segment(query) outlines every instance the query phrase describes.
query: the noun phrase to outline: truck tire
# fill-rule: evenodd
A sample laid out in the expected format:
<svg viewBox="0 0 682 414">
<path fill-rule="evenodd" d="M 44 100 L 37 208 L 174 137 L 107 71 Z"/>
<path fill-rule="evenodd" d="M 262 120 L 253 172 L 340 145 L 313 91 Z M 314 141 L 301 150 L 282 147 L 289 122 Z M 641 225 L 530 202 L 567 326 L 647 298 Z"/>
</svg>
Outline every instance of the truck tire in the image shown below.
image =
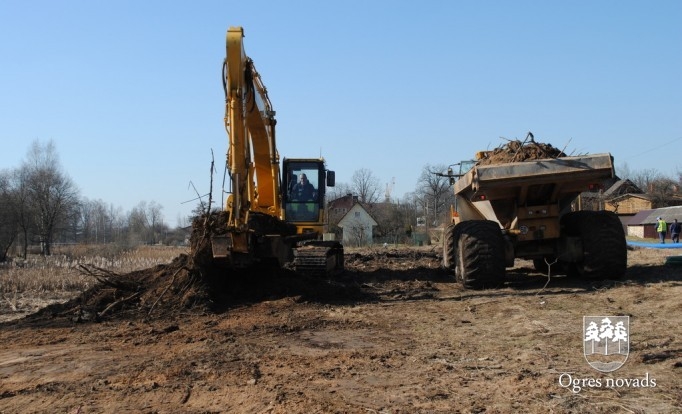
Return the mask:
<svg viewBox="0 0 682 414">
<path fill-rule="evenodd" d="M 455 232 L 456 224 L 451 224 L 446 227 L 444 232 L 443 251 L 443 263 L 442 261 L 443 268 L 451 271 L 455 271 L 456 263 L 456 248 L 457 240 Z"/>
<path fill-rule="evenodd" d="M 497 222 L 485 220 L 476 220 L 459 223 L 453 231 L 453 236 L 456 241 L 455 268 L 456 279 L 465 287 L 479 289 L 496 287 L 502 283 L 505 275 L 505 259 L 504 240 Z"/>
<path fill-rule="evenodd" d="M 607 279 L 619 279 L 623 277 L 627 268 L 627 249 L 624 231 L 620 221 L 615 213 L 607 211 L 579 211 L 566 214 L 562 219 L 562 225 L 568 235 L 581 237 L 583 246 L 583 260 L 575 264 L 575 269 L 579 275 L 586 278 L 602 280 Z"/>
</svg>

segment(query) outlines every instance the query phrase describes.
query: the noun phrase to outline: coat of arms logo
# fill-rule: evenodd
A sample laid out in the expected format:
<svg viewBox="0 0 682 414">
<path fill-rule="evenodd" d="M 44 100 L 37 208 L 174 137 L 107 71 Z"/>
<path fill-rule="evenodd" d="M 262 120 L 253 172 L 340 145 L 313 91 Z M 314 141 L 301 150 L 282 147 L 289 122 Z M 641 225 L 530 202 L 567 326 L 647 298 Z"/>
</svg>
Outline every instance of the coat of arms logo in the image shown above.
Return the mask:
<svg viewBox="0 0 682 414">
<path fill-rule="evenodd" d="M 629 316 L 583 316 L 583 333 L 584 355 L 590 366 L 599 371 L 605 373 L 615 371 L 624 365 L 629 355 Z"/>
</svg>

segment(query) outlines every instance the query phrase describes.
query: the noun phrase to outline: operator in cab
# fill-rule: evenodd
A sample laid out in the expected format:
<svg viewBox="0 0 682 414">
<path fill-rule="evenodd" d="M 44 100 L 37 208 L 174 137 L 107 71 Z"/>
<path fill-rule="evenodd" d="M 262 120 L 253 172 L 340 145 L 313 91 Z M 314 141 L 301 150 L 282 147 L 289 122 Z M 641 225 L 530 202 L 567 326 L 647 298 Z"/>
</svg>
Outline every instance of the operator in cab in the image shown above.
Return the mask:
<svg viewBox="0 0 682 414">
<path fill-rule="evenodd" d="M 294 185 L 291 195 L 293 200 L 298 201 L 313 201 L 316 196 L 316 190 L 312 184 L 308 180 L 306 174 L 300 174 L 300 181 Z"/>
</svg>

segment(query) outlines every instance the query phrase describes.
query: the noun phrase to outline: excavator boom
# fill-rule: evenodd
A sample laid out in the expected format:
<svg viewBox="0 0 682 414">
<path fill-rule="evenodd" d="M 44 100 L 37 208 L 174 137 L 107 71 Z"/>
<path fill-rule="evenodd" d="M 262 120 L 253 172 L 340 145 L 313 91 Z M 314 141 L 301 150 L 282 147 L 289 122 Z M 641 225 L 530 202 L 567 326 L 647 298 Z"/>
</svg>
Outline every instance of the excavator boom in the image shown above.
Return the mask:
<svg viewBox="0 0 682 414">
<path fill-rule="evenodd" d="M 233 187 L 233 205 L 227 208 L 231 215 L 228 225 L 243 229 L 247 222 L 247 218 L 249 210 L 277 216 L 281 208 L 281 201 L 278 197 L 280 180 L 279 169 L 279 156 L 276 149 L 275 134 L 276 119 L 267 92 L 251 59 L 246 56 L 243 45 L 243 29 L 239 27 L 232 27 L 228 29 L 226 42 L 227 48 L 223 72 L 225 95 L 225 126 L 229 137 L 228 158 L 228 166 Z"/>
</svg>

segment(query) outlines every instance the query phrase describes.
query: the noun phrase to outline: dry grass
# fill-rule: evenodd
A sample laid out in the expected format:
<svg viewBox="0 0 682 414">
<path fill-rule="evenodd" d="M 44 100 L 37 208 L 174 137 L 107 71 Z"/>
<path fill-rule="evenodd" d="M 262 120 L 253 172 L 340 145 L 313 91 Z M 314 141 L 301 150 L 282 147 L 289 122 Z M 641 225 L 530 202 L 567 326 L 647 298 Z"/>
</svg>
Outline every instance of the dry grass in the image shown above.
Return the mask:
<svg viewBox="0 0 682 414">
<path fill-rule="evenodd" d="M 131 250 L 123 250 L 113 246 L 103 246 L 62 246 L 54 250 L 54 254 L 50 258 L 32 254 L 25 260 L 21 259 L 0 264 L 0 322 L 15 319 L 31 313 L 51 304 L 70 300 L 97 283 L 96 279 L 79 271 L 79 266 L 84 265 L 92 266 L 123 274 L 133 271 L 145 269 L 161 264 L 168 263 L 180 254 L 188 252 L 186 248 L 159 246 L 141 246 Z"/>
<path fill-rule="evenodd" d="M 116 251 L 106 246 L 69 246 L 57 249 L 54 255 L 47 257 L 36 255 L 30 256 L 25 260 L 21 259 L 0 265 L 0 292 L 5 298 L 29 292 L 37 293 L 54 292 L 80 292 L 90 287 L 96 281 L 91 277 L 84 274 L 77 268 L 82 265 L 89 265 L 119 273 L 124 273 L 149 268 L 159 264 L 168 263 L 180 254 L 187 252 L 186 248 L 181 248 L 161 246 L 143 246 L 127 251 Z"/>
</svg>

